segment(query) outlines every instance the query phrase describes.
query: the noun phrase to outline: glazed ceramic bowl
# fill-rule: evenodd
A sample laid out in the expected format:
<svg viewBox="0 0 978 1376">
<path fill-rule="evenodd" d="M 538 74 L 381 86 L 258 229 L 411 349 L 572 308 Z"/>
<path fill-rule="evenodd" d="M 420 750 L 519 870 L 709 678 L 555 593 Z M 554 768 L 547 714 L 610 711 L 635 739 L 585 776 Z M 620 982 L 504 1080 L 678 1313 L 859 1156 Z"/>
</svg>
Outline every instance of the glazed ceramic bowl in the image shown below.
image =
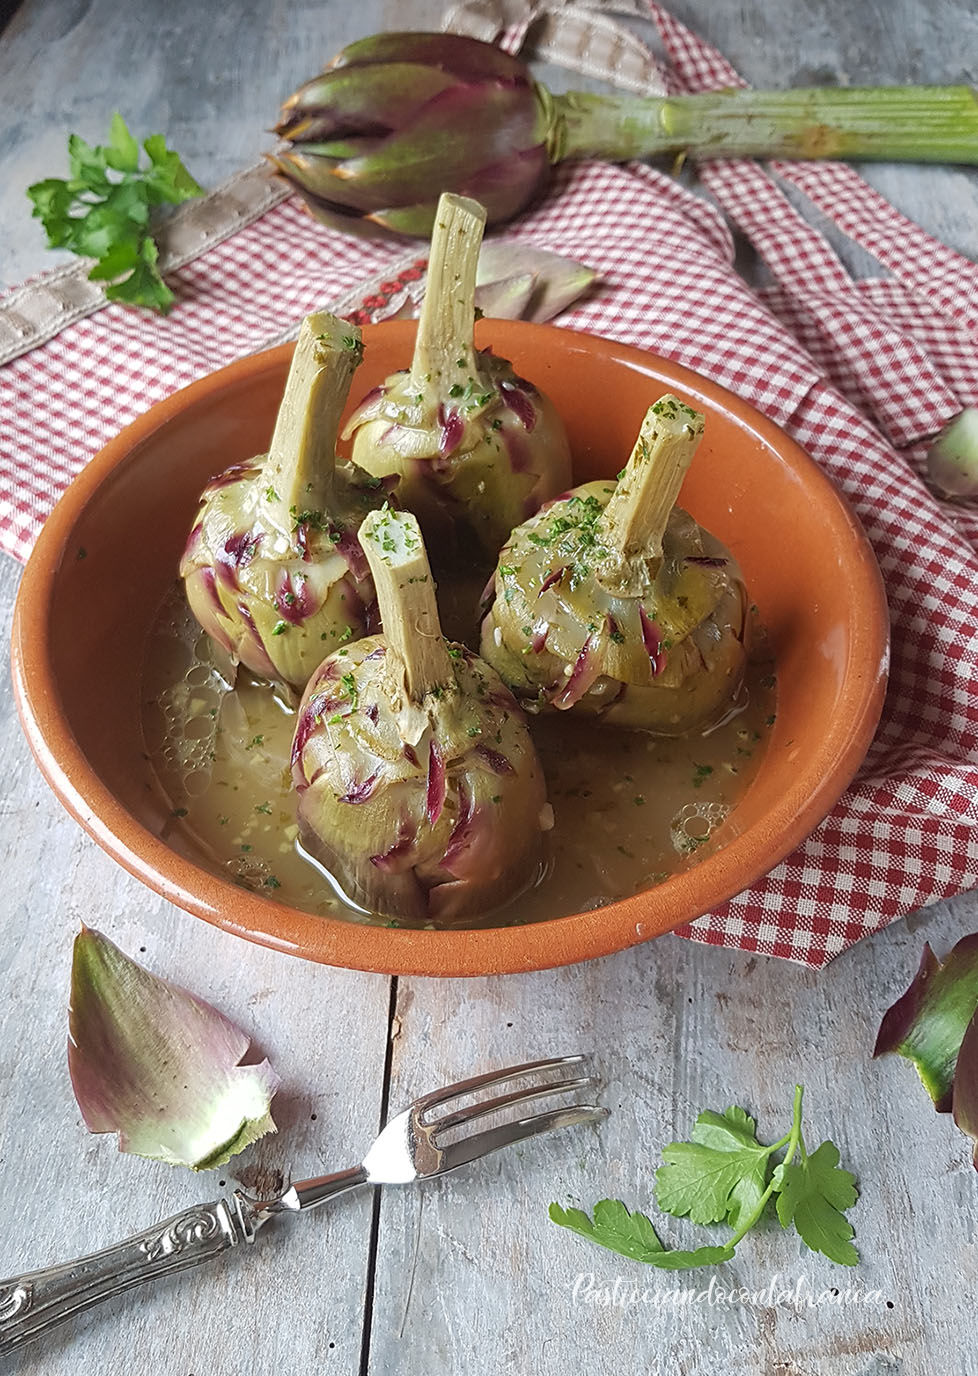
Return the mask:
<svg viewBox="0 0 978 1376">
<path fill-rule="evenodd" d="M 881 712 L 887 657 L 887 613 L 880 575 L 865 537 L 845 502 L 813 462 L 780 430 L 726 390 L 666 360 L 612 342 L 552 327 L 486 320 L 478 336 L 552 397 L 568 426 L 578 482 L 616 473 L 629 452 L 646 407 L 666 389 L 706 413 L 706 433 L 683 488 L 681 503 L 734 551 L 774 648 L 778 685 L 777 722 L 757 775 L 717 836 L 725 842 L 687 870 L 645 892 L 599 909 L 526 925 L 446 932 L 391 929 L 313 916 L 242 888 L 204 866 L 168 827 L 169 813 L 145 758 L 139 714 L 141 651 L 162 598 L 172 584 L 201 489 L 211 474 L 266 449 L 290 359 L 291 345 L 244 359 L 163 400 L 109 443 L 76 479 L 45 526 L 24 576 L 15 616 L 12 663 L 17 701 L 32 750 L 55 793 L 92 836 L 131 873 L 174 903 L 240 936 L 320 962 L 377 972 L 459 976 L 548 968 L 610 953 L 673 929 L 706 912 L 761 877 L 805 838 L 839 798 L 864 756 Z M 414 324 L 399 321 L 364 329 L 365 362 L 356 375 L 353 400 L 410 358 Z"/>
</svg>

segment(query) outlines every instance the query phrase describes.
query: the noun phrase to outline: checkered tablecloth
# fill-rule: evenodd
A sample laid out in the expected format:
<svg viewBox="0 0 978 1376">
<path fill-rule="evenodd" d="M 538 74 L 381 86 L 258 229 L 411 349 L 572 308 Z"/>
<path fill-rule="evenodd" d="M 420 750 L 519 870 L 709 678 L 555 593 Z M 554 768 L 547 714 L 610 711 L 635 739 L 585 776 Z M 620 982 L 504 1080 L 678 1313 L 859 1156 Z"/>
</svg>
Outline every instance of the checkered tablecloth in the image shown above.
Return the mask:
<svg viewBox="0 0 978 1376">
<path fill-rule="evenodd" d="M 691 939 L 789 958 L 817 967 L 895 917 L 978 883 L 978 510 L 937 500 L 921 479 L 926 439 L 966 404 L 978 404 L 978 269 L 904 218 L 846 165 L 740 161 L 701 165 L 700 179 L 768 265 L 774 285 L 754 294 L 736 274 L 729 220 L 705 199 L 649 166 L 583 163 L 559 169 L 547 198 L 499 237 L 528 241 L 585 262 L 600 273 L 600 290 L 558 320 L 563 327 L 604 335 L 675 359 L 738 393 L 792 435 L 834 479 L 860 517 L 884 573 L 892 620 L 891 684 L 880 730 L 854 783 L 811 837 L 762 881 L 680 932 Z M 47 513 L 72 477 L 113 434 L 159 398 L 283 334 L 308 310 L 339 299 L 361 321 L 390 314 L 420 263 L 401 246 L 349 239 L 320 227 L 289 197 L 169 277 L 178 302 L 168 319 L 107 305 L 0 369 L 0 548 L 24 560 Z M 664 86 L 691 90 L 742 84 L 725 60 L 657 4 L 648 5 L 672 67 L 658 70 Z M 880 279 L 855 283 L 824 238 L 792 207 L 779 182 L 790 182 L 882 264 Z M 517 47 L 527 24 L 507 25 L 500 40 Z"/>
</svg>

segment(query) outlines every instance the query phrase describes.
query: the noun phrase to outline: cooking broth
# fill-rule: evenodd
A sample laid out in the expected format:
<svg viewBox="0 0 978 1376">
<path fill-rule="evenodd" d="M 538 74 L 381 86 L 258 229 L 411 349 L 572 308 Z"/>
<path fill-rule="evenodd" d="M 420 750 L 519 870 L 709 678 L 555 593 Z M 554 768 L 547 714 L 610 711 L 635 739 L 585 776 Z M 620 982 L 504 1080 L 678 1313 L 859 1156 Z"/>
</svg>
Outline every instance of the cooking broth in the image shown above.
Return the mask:
<svg viewBox="0 0 978 1376">
<path fill-rule="evenodd" d="M 753 654 L 742 688 L 726 719 L 707 733 L 671 740 L 604 726 L 570 712 L 529 717 L 529 726 L 545 771 L 553 817 L 545 838 L 546 858 L 536 884 L 499 910 L 459 926 L 499 926 L 527 923 L 594 908 L 645 889 L 686 868 L 724 840 L 721 825 L 755 774 L 774 719 L 774 677 L 762 649 Z M 143 724 L 148 753 L 184 843 L 200 863 L 238 883 L 310 913 L 391 926 L 347 902 L 329 875 L 301 848 L 289 764 L 295 712 L 276 689 L 239 671 L 233 688 L 231 669 L 191 616 L 178 586 L 166 601 L 150 637 L 143 679 Z M 474 605 L 471 582 L 464 582 L 442 611 L 446 634 L 460 639 L 461 607 Z"/>
</svg>

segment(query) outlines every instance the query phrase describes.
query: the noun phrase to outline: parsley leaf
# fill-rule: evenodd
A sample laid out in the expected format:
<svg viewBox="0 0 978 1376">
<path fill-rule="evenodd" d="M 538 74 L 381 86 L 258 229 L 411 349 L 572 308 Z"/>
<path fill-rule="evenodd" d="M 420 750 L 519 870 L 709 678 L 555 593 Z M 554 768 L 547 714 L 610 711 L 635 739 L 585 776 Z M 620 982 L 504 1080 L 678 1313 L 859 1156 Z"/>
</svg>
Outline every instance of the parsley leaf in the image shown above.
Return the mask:
<svg viewBox="0 0 978 1376">
<path fill-rule="evenodd" d="M 676 1270 L 721 1263 L 732 1258 L 735 1252 L 731 1246 L 709 1246 L 689 1251 L 664 1248 L 650 1220 L 640 1212 L 630 1212 L 620 1200 L 601 1200 L 594 1206 L 593 1220 L 582 1210 L 575 1208 L 564 1209 L 556 1203 L 550 1204 L 549 1213 L 551 1220 L 614 1252 L 663 1269 Z"/>
<path fill-rule="evenodd" d="M 639 1212 L 631 1213 L 621 1201 L 607 1199 L 599 1201 L 593 1208 L 594 1221 L 583 1211 L 576 1208 L 565 1209 L 555 1202 L 549 1206 L 549 1216 L 553 1222 L 570 1229 L 611 1250 L 639 1261 L 648 1262 L 665 1250 L 650 1220 Z"/>
<path fill-rule="evenodd" d="M 726 1220 L 736 1227 L 739 1219 L 755 1209 L 767 1183 L 768 1163 L 772 1149 L 761 1145 L 756 1138 L 754 1121 L 741 1109 L 731 1106 L 722 1115 L 709 1111 L 700 1114 L 692 1131 L 692 1143 L 672 1143 L 663 1152 L 664 1165 L 656 1173 L 656 1197 L 660 1208 L 677 1217 L 687 1216 L 695 1223 L 704 1224 Z"/>
<path fill-rule="evenodd" d="M 68 140 L 70 179 L 47 178 L 30 186 L 27 193 L 46 232 L 49 247 L 60 248 L 97 260 L 88 277 L 113 283 L 105 291 L 110 300 L 151 307 L 165 313 L 174 299 L 157 268 L 158 251 L 149 229 L 153 207 L 180 203 L 203 192 L 175 152 L 167 148 L 163 135 L 150 135 L 142 144 L 150 165 L 140 168 L 140 147 L 118 112 L 111 120 L 108 145 L 92 145 L 74 133 Z"/>
<path fill-rule="evenodd" d="M 735 1230 L 725 1242 L 689 1250 L 665 1248 L 648 1216 L 630 1210 L 619 1200 L 602 1200 L 594 1207 L 593 1220 L 583 1210 L 550 1204 L 550 1220 L 614 1252 L 662 1269 L 681 1270 L 719 1264 L 732 1259 L 741 1240 L 761 1219 L 770 1200 L 775 1197 L 778 1216 L 785 1229 L 793 1224 L 805 1244 L 840 1264 L 855 1265 L 859 1257 L 851 1241 L 854 1231 L 844 1213 L 858 1198 L 853 1175 L 839 1167 L 839 1149 L 827 1141 L 809 1156 L 805 1150 L 801 1124 L 803 1089 L 796 1085 L 791 1129 L 785 1136 L 767 1147 L 758 1141 L 755 1122 L 742 1108 L 732 1107 L 721 1113 L 706 1111 L 698 1116 L 689 1142 L 671 1143 L 663 1152 L 665 1164 L 656 1172 L 656 1200 L 665 1212 L 703 1224 L 726 1222 Z M 771 1161 L 783 1149 L 784 1156 L 770 1174 Z"/>
<path fill-rule="evenodd" d="M 137 305 L 153 307 L 165 315 L 173 301 L 173 294 L 156 268 L 158 253 L 154 240 L 146 236 L 141 242 L 137 260 L 132 272 L 121 280 L 106 287 L 106 299 Z"/>
<path fill-rule="evenodd" d="M 854 1231 L 843 1211 L 853 1206 L 857 1198 L 854 1176 L 839 1167 L 839 1151 L 833 1142 L 827 1141 L 797 1163 L 785 1162 L 776 1168 L 773 1185 L 777 1191 L 776 1207 L 779 1220 L 785 1229 L 793 1224 L 808 1247 L 841 1264 L 854 1266 L 858 1261 L 858 1254 L 851 1241 Z"/>
</svg>

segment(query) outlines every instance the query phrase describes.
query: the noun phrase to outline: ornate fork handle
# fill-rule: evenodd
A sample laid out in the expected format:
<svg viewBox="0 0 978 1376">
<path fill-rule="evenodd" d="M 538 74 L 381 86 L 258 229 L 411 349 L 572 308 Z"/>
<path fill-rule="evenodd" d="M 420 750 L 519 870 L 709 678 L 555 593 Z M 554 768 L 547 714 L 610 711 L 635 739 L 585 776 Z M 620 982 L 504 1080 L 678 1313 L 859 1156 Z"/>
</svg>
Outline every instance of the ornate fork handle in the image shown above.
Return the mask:
<svg viewBox="0 0 978 1376">
<path fill-rule="evenodd" d="M 102 1251 L 66 1264 L 46 1268 L 0 1282 L 0 1354 L 8 1354 L 66 1320 L 104 1300 L 157 1277 L 193 1267 L 243 1242 L 250 1242 L 268 1215 L 238 1192 L 234 1197 L 194 1206 Z"/>
<path fill-rule="evenodd" d="M 359 1167 L 291 1185 L 279 1199 L 253 1201 L 239 1190 L 230 1198 L 196 1205 L 113 1246 L 75 1261 L 0 1280 L 0 1356 L 6 1355 L 98 1303 L 151 1280 L 198 1265 L 242 1243 L 251 1243 L 262 1225 L 278 1214 L 294 1214 L 316 1207 L 367 1182 L 367 1173 Z"/>
</svg>

